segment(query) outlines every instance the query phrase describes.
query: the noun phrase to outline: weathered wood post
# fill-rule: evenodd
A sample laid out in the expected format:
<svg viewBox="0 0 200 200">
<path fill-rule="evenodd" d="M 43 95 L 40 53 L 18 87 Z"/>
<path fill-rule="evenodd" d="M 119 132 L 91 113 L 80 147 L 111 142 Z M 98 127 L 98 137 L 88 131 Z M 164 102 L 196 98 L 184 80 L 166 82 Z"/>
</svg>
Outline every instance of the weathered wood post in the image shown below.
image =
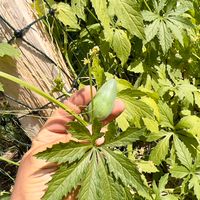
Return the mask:
<svg viewBox="0 0 200 200">
<path fill-rule="evenodd" d="M 16 39 L 15 43 L 19 48 L 21 52 L 21 57 L 15 60 L 7 57 L 0 58 L 0 70 L 20 78 L 38 87 L 48 93 L 52 88 L 53 81 L 58 75 L 60 73 L 65 83 L 65 88 L 68 90 L 71 86 L 71 78 L 72 76 L 67 67 L 59 50 L 55 46 L 43 24 L 39 22 L 32 26 L 25 34 L 23 38 L 39 49 L 51 58 L 57 65 L 53 64 L 50 60 L 20 39 Z M 38 18 L 36 14 L 33 10 L 30 5 L 33 2 L 30 0 L 0 0 L 0 15 L 10 23 L 15 29 L 20 30 Z M 47 100 L 32 92 L 26 89 L 22 88 L 16 84 L 6 80 L 0 79 L 0 82 L 3 83 L 6 94 L 23 103 L 30 106 L 32 108 L 37 108 L 47 103 Z M 44 121 L 34 115 L 32 116 L 28 116 L 21 119 L 22 126 L 30 138 L 31 138 L 38 132 Z M 9 40 L 13 35 L 13 31 L 4 21 L 0 19 L 0 42 Z M 24 109 L 24 107 L 11 100 L 10 103 L 11 107 L 20 109 Z"/>
</svg>

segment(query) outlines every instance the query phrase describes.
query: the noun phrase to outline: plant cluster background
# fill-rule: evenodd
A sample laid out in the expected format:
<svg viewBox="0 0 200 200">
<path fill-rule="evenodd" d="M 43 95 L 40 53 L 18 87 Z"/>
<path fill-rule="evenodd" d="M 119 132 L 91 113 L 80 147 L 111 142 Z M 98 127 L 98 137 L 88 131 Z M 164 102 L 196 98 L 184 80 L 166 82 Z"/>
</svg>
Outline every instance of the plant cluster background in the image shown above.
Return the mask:
<svg viewBox="0 0 200 200">
<path fill-rule="evenodd" d="M 61 1 L 47 0 L 36 0 L 31 4 L 40 17 L 47 14 L 50 6 L 55 12 L 53 16 L 47 16 L 43 21 L 48 31 L 55 43 L 61 50 L 64 58 L 78 82 L 79 88 L 92 83 L 97 89 L 101 87 L 105 81 L 115 78 L 117 82 L 117 98 L 121 99 L 125 104 L 126 109 L 108 128 L 105 145 L 99 149 L 92 148 L 91 153 L 95 157 L 91 162 L 86 179 L 81 182 L 82 190 L 79 195 L 79 199 L 97 200 L 102 198 L 102 193 L 109 194 L 102 199 L 143 199 L 166 200 L 200 200 L 200 1 L 196 0 L 72 0 Z M 6 141 L 12 141 L 12 143 L 2 143 L 0 147 L 0 153 L 16 148 L 15 141 L 19 141 L 19 131 L 17 125 L 9 120 L 13 117 L 12 111 L 8 114 L 1 114 L 0 137 Z M 84 155 L 90 147 L 84 147 L 74 144 L 70 144 L 75 152 L 71 161 L 65 158 L 55 160 L 57 155 L 53 148 L 38 156 L 43 158 L 61 163 L 66 162 L 76 172 L 80 166 L 84 167 L 88 154 Z M 0 199 L 6 198 L 14 181 L 17 167 L 12 162 L 2 161 L 3 165 L 10 166 L 9 172 L 6 167 L 0 167 L 5 183 L 1 185 Z M 15 57 L 20 56 L 17 48 L 6 43 L 0 43 L 0 57 L 8 56 Z M 18 144 L 16 161 L 18 162 L 30 143 L 24 134 L 23 141 Z M 58 76 L 54 81 L 50 95 L 58 91 L 66 95 L 62 79 Z M 79 139 L 88 138 L 86 130 L 82 126 L 82 135 L 78 136 L 80 124 L 74 124 L 70 128 Z M 49 195 L 55 195 L 51 187 L 56 180 L 55 176 L 44 199 L 50 199 Z M 66 158 L 69 153 L 69 147 L 58 146 L 54 148 L 66 150 Z M 60 200 L 68 191 L 59 190 L 55 191 L 61 194 Z M 94 127 L 100 135 L 97 121 Z M 77 180 L 73 180 L 75 184 L 68 190 L 77 186 Z M 100 187 L 102 178 L 106 186 Z M 99 175 L 94 174 L 95 170 L 101 171 Z M 77 149 L 82 156 L 76 155 Z M 95 138 L 89 138 L 92 144 Z M 102 153 L 106 158 L 105 160 L 101 157 Z M 98 167 L 95 160 L 99 160 Z M 0 89 L 3 93 L 3 84 Z M 10 181 L 5 181 L 6 177 Z"/>
</svg>

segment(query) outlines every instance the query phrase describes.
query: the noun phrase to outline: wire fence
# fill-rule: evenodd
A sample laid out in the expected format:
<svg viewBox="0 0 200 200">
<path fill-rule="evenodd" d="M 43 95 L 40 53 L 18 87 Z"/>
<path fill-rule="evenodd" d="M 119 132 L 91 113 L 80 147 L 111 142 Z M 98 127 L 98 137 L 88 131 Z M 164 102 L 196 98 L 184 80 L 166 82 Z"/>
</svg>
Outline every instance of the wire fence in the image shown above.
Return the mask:
<svg viewBox="0 0 200 200">
<path fill-rule="evenodd" d="M 32 27 L 34 25 L 39 22 L 40 22 L 50 16 L 57 20 L 57 19 L 55 16 L 55 10 L 51 8 L 50 4 L 45 0 L 44 1 L 48 8 L 48 12 L 42 16 L 38 18 L 32 22 L 21 29 L 17 29 L 10 24 L 1 14 L 0 17 L 0 21 L 3 21 L 4 24 L 12 30 L 13 34 L 9 40 L 7 42 L 11 44 L 13 44 L 14 43 L 16 39 L 20 40 L 27 44 L 28 46 L 32 48 L 45 58 L 51 63 L 57 67 L 59 67 L 58 66 L 55 61 L 51 58 L 45 53 L 41 50 L 39 49 L 24 38 L 24 36 Z M 6 94 L 4 94 L 6 99 L 7 99 L 16 103 L 30 110 L 31 111 L 17 118 L 20 119 L 21 119 L 27 116 L 34 115 L 41 116 L 40 111 L 41 110 L 46 108 L 53 103 L 49 102 L 45 104 L 37 108 L 33 108 Z M 86 70 L 86 67 L 83 67 L 77 76 L 74 80 L 70 80 L 72 81 L 71 87 L 67 93 L 72 93 L 73 90 L 78 88 L 78 83 L 79 79 Z M 72 78 L 61 68 L 59 68 L 67 77 Z M 57 99 L 60 99 L 64 97 L 65 95 L 63 94 L 59 96 L 58 95 Z M 86 31 L 87 30 L 89 35 L 91 35 L 88 29 L 86 27 Z M 78 59 L 77 56 L 76 59 Z"/>
</svg>

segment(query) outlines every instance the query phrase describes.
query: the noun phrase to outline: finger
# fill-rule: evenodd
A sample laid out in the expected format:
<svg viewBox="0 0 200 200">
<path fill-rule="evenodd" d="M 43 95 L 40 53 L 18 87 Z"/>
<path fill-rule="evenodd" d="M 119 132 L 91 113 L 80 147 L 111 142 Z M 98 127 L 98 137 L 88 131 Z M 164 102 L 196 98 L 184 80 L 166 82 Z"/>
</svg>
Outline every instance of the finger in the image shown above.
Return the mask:
<svg viewBox="0 0 200 200">
<path fill-rule="evenodd" d="M 59 108 L 53 112 L 52 116 L 48 119 L 43 128 L 53 132 L 60 133 L 65 133 L 66 131 L 66 124 L 74 120 L 74 116 L 68 113 L 64 110 L 60 108 Z M 64 101 L 65 106 L 66 105 L 72 110 L 76 113 L 79 114 L 83 108 L 84 108 L 88 105 L 91 100 L 91 95 L 90 86 L 87 86 L 82 89 L 74 93 L 69 99 Z M 94 87 L 93 86 L 92 91 L 93 97 L 96 93 L 96 91 Z"/>
<path fill-rule="evenodd" d="M 113 108 L 112 112 L 107 118 L 102 121 L 102 124 L 105 125 L 109 123 L 116 118 L 124 111 L 125 107 L 124 103 L 120 100 L 115 100 L 114 108 Z"/>
</svg>

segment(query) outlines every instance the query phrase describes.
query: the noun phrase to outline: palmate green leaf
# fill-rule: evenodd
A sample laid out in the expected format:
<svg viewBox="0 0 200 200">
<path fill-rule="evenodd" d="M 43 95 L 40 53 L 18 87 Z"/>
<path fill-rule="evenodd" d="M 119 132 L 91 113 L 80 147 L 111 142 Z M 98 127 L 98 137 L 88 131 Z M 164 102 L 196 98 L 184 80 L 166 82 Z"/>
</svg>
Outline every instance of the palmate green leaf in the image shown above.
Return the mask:
<svg viewBox="0 0 200 200">
<path fill-rule="evenodd" d="M 18 58 L 20 55 L 20 51 L 11 45 L 7 43 L 3 43 L 5 42 L 1 43 L 0 44 L 0 57 L 7 56 L 13 57 L 14 58 Z"/>
<path fill-rule="evenodd" d="M 129 123 L 129 122 L 126 115 L 122 114 L 124 115 L 121 114 L 116 120 L 117 123 L 119 127 L 122 131 L 124 131 L 130 126 Z"/>
<path fill-rule="evenodd" d="M 176 129 L 183 129 L 187 131 L 189 133 L 195 136 L 198 136 L 199 138 L 200 134 L 200 118 L 194 115 L 189 115 L 191 116 L 186 116 L 182 118 L 181 119 L 176 125 Z"/>
<path fill-rule="evenodd" d="M 197 175 L 193 175 L 189 182 L 189 188 L 193 188 L 194 189 L 194 193 L 196 196 L 198 200 L 200 200 L 200 179 Z"/>
<path fill-rule="evenodd" d="M 153 117 L 153 112 L 151 108 L 145 103 L 140 100 L 138 100 L 134 97 L 138 96 L 136 97 L 140 96 L 139 93 L 137 95 L 137 91 L 136 91 L 128 89 L 118 93 L 118 98 L 122 100 L 124 102 L 126 110 L 121 114 L 117 120 L 118 124 L 121 120 L 124 123 L 130 122 L 133 123 L 136 127 L 140 128 L 141 127 L 142 117 L 154 118 Z M 120 124 L 119 124 L 120 128 L 121 128 Z M 122 122 L 121 124 L 123 125 Z"/>
<path fill-rule="evenodd" d="M 136 96 L 139 95 L 145 95 L 145 93 L 140 91 L 141 90 L 139 90 L 135 88 L 133 88 L 133 85 L 128 81 L 127 80 L 116 77 L 115 78 L 115 79 L 117 83 L 117 93 L 121 92 L 122 90 L 131 89 L 135 91 Z M 114 79 L 113 78 L 113 74 L 106 72 L 105 71 L 106 80 Z"/>
<path fill-rule="evenodd" d="M 186 176 L 183 180 L 181 184 L 181 194 L 187 193 L 188 191 L 188 184 L 191 177 L 190 176 Z"/>
<path fill-rule="evenodd" d="M 143 73 L 144 71 L 144 67 L 143 62 L 139 60 L 134 60 L 136 61 L 131 62 L 127 69 L 129 71 L 136 73 Z"/>
<path fill-rule="evenodd" d="M 164 160 L 167 154 L 168 154 L 169 148 L 169 141 L 172 134 L 169 133 L 169 134 L 165 136 L 162 140 L 160 140 L 156 146 L 155 146 L 151 152 L 150 157 L 149 159 L 153 161 L 156 165 L 159 165 L 160 164 L 162 160 Z"/>
<path fill-rule="evenodd" d="M 164 175 L 160 178 L 159 182 L 158 187 L 161 193 L 162 192 L 164 191 L 166 186 L 168 182 L 169 174 L 168 173 Z"/>
<path fill-rule="evenodd" d="M 107 167 L 105 164 L 104 160 L 100 154 L 99 153 L 98 160 L 98 171 L 100 179 L 99 187 L 101 188 L 101 194 L 100 192 L 101 198 L 101 199 L 108 200 L 114 199 L 115 200 L 132 200 L 132 196 L 130 193 L 130 191 L 121 185 L 109 175 Z"/>
<path fill-rule="evenodd" d="M 124 185 L 128 186 L 129 185 L 132 187 L 136 188 L 137 192 L 142 196 L 148 198 L 146 199 L 150 199 L 148 188 L 145 186 L 142 180 L 139 172 L 135 165 L 127 158 L 123 155 L 119 154 L 116 154 L 110 150 L 106 148 L 102 148 L 101 150 L 105 156 L 107 163 L 108 163 L 109 171 L 113 173 L 113 174 L 117 180 L 120 179 Z"/>
<path fill-rule="evenodd" d="M 85 126 L 78 122 L 73 121 L 73 122 L 68 123 L 69 128 L 69 132 L 71 133 L 73 137 L 78 139 L 81 140 L 86 140 L 90 141 L 91 139 L 91 135 L 89 131 L 86 127 L 87 126 Z"/>
<path fill-rule="evenodd" d="M 55 4 L 51 7 L 54 9 L 56 9 L 55 17 L 62 22 L 65 26 L 69 26 L 70 28 L 79 29 L 80 29 L 80 28 L 77 22 L 77 19 L 73 10 L 67 3 L 59 2 L 61 3 Z"/>
<path fill-rule="evenodd" d="M 168 28 L 164 20 L 161 20 L 159 26 L 160 26 L 159 30 L 159 34 L 158 36 L 161 47 L 164 54 L 166 54 L 172 45 L 173 41 L 173 39 L 171 33 Z"/>
<path fill-rule="evenodd" d="M 169 27 L 171 31 L 175 38 L 179 41 L 182 46 L 184 46 L 183 41 L 183 36 L 181 31 L 178 27 L 168 20 L 166 20 L 166 24 L 168 28 Z"/>
<path fill-rule="evenodd" d="M 155 6 L 156 12 L 158 13 L 162 10 L 163 10 L 167 3 L 167 0 L 159 0 L 157 6 Z"/>
<path fill-rule="evenodd" d="M 143 19 L 146 21 L 151 22 L 159 18 L 159 15 L 150 11 L 144 10 L 142 12 Z"/>
<path fill-rule="evenodd" d="M 189 80 L 187 79 L 183 80 L 182 82 L 182 80 L 178 83 L 175 89 L 176 94 L 179 98 L 181 100 L 189 102 L 192 106 L 194 102 L 194 100 L 193 92 L 198 91 L 198 90 L 194 85 L 190 84 Z"/>
<path fill-rule="evenodd" d="M 112 142 L 116 135 L 117 131 L 117 126 L 116 126 L 114 121 L 110 123 L 109 122 L 107 129 L 107 131 L 105 133 L 105 142 L 106 144 Z"/>
<path fill-rule="evenodd" d="M 107 3 L 107 1 L 105 0 L 90 0 L 95 11 L 98 18 L 101 22 L 102 26 L 104 27 L 105 31 L 109 31 L 110 27 L 110 18 L 108 14 Z"/>
<path fill-rule="evenodd" d="M 137 165 L 140 170 L 141 171 L 147 173 L 153 173 L 158 172 L 158 169 L 157 168 L 152 161 L 148 160 L 150 161 L 140 160 L 137 164 Z"/>
<path fill-rule="evenodd" d="M 49 161 L 52 162 L 62 163 L 66 162 L 71 163 L 79 159 L 87 152 L 92 148 L 92 145 L 90 144 L 84 144 L 73 142 L 72 141 L 68 143 L 61 143 L 53 145 L 53 147 L 51 148 L 46 148 L 48 149 L 44 151 L 37 154 L 36 157 L 40 159 L 44 159 Z"/>
<path fill-rule="evenodd" d="M 157 133 L 159 132 L 158 122 L 154 119 L 144 118 L 143 117 L 143 121 L 147 129 L 152 132 Z"/>
<path fill-rule="evenodd" d="M 124 65 L 127 61 L 131 51 L 131 44 L 129 39 L 125 31 L 120 29 L 113 29 L 113 33 L 111 45 L 112 49 L 113 49 L 117 56 L 120 60 L 122 65 Z"/>
<path fill-rule="evenodd" d="M 79 162 L 74 164 L 69 167 L 65 165 L 60 166 L 60 167 L 52 177 L 51 181 L 48 184 L 48 188 L 45 194 L 42 198 L 42 200 L 62 200 L 65 195 L 66 197 L 68 193 L 72 191 L 72 189 L 77 187 L 83 177 L 84 176 L 89 164 L 91 156 L 91 152 L 88 152 Z"/>
<path fill-rule="evenodd" d="M 179 139 L 176 135 L 173 135 L 174 141 L 174 145 L 176 150 L 176 154 L 178 158 L 182 165 L 184 165 L 187 169 L 192 170 L 192 165 L 193 167 L 192 160 L 192 156 L 185 144 L 180 140 Z"/>
<path fill-rule="evenodd" d="M 111 147 L 118 146 L 124 146 L 130 144 L 131 144 L 136 141 L 140 139 L 141 136 L 145 134 L 146 130 L 144 129 L 139 129 L 131 127 L 129 127 L 126 131 L 122 132 L 119 136 L 116 137 L 111 140 L 106 141 L 105 139 L 105 144 L 103 145 Z"/>
<path fill-rule="evenodd" d="M 160 124 L 162 127 L 166 127 L 169 128 L 174 129 L 173 115 L 172 110 L 167 104 L 160 101 L 158 105 L 160 110 Z"/>
<path fill-rule="evenodd" d="M 141 39 L 143 39 L 145 38 L 143 22 L 142 16 L 140 12 L 139 6 L 136 0 L 108 0 L 109 2 L 109 6 L 113 8 L 111 9 L 114 9 L 115 14 L 120 22 L 121 22 L 121 26 L 125 28 L 133 35 L 135 35 Z"/>
<path fill-rule="evenodd" d="M 147 141 L 150 142 L 156 141 L 157 140 L 161 138 L 166 136 L 168 133 L 162 129 L 160 131 L 156 133 L 154 132 L 150 133 L 147 137 Z"/>
<path fill-rule="evenodd" d="M 88 167 L 87 168 L 87 173 L 86 171 L 84 178 L 83 176 L 83 180 L 81 183 L 81 187 L 78 195 L 78 199 L 81 200 L 99 200 L 100 195 L 99 194 L 99 190 L 101 190 L 101 188 L 99 186 L 100 176 L 98 176 L 98 165 L 96 156 L 96 152 L 94 152 L 94 155 L 93 155 Z"/>
<path fill-rule="evenodd" d="M 153 1 L 154 5 L 154 12 L 146 11 L 142 12 L 144 20 L 152 23 L 146 26 L 145 30 L 148 42 L 154 38 L 156 34 L 158 38 L 163 52 L 165 55 L 171 47 L 174 40 L 175 39 L 177 39 L 181 44 L 183 47 L 183 33 L 185 29 L 189 29 L 194 28 L 194 27 L 190 20 L 187 18 L 183 16 L 190 8 L 191 10 L 191 4 L 186 6 L 187 2 L 178 4 L 171 1 L 162 0 L 157 3 L 156 1 Z M 166 8 L 166 11 L 163 9 Z"/>
<path fill-rule="evenodd" d="M 193 9 L 193 3 L 190 1 L 184 0 L 179 2 L 181 3 L 179 4 L 178 4 L 175 10 L 171 9 L 170 9 L 171 11 L 167 14 L 171 15 L 169 14 L 175 15 L 182 16 L 180 15 L 186 13 L 184 12 L 191 10 L 189 9 Z"/>
<path fill-rule="evenodd" d="M 142 98 L 141 96 L 141 100 L 145 103 L 151 108 L 152 108 L 154 114 L 157 120 L 160 121 L 160 111 L 157 101 L 152 98 L 154 97 L 150 98 L 152 97 L 143 96 Z M 155 95 L 156 96 L 157 96 L 156 92 Z M 147 93 L 148 95 L 148 92 Z"/>
<path fill-rule="evenodd" d="M 114 181 L 114 179 L 109 176 L 108 175 L 109 184 L 110 182 L 110 186 L 109 190 L 110 188 L 109 194 L 110 194 L 108 197 L 106 193 L 106 197 L 99 199 L 101 200 L 103 199 L 108 200 L 112 199 L 117 200 L 131 200 L 133 199 L 133 195 L 131 193 L 129 188 L 127 187 L 125 187 L 120 184 L 116 181 Z M 108 187 L 107 189 L 106 187 L 104 191 L 107 192 Z"/>
<path fill-rule="evenodd" d="M 194 102 L 194 98 L 193 93 L 194 92 L 198 90 L 195 86 L 188 83 L 187 84 L 187 80 L 183 81 L 185 82 L 179 82 L 181 83 L 177 84 L 176 89 L 177 89 L 176 91 L 176 95 L 181 99 L 179 100 L 184 100 L 185 102 L 185 100 L 191 104 L 192 106 Z"/>
<path fill-rule="evenodd" d="M 189 175 L 190 172 L 186 167 L 182 166 L 175 166 L 177 165 L 173 166 L 170 170 L 171 175 L 176 178 L 183 178 L 188 175 Z"/>
<path fill-rule="evenodd" d="M 88 0 L 71 0 L 71 6 L 75 14 L 80 18 L 85 21 L 86 19 L 86 15 L 84 11 L 85 8 L 88 2 Z"/>
<path fill-rule="evenodd" d="M 155 180 L 153 180 L 152 185 L 153 192 L 155 193 L 156 197 L 156 199 L 161 200 L 160 197 L 160 192 L 156 184 Z"/>
<path fill-rule="evenodd" d="M 118 95 L 119 98 L 123 98 L 124 97 L 126 99 L 128 99 L 127 95 L 129 95 L 130 98 L 135 98 L 142 97 L 146 95 L 147 94 L 139 89 L 134 88 L 132 87 L 128 87 L 130 88 L 126 88 L 123 90 L 119 91 L 117 95 Z"/>
<path fill-rule="evenodd" d="M 145 33 L 147 41 L 148 42 L 152 40 L 157 34 L 160 27 L 160 21 L 159 19 L 155 19 L 153 22 L 153 23 L 150 24 L 145 27 Z"/>
<path fill-rule="evenodd" d="M 167 19 L 169 20 L 173 23 L 175 23 L 173 24 L 183 29 L 190 29 L 194 27 L 192 23 L 187 19 L 181 16 L 171 16 Z"/>
<path fill-rule="evenodd" d="M 105 133 L 101 132 L 102 126 L 102 122 L 97 119 L 94 119 L 92 125 L 92 136 L 91 134 L 92 139 L 92 143 L 94 144 L 96 140 L 104 135 L 104 134 Z"/>
<path fill-rule="evenodd" d="M 133 88 L 132 84 L 128 81 L 124 79 L 116 78 L 115 78 L 117 82 L 117 92 L 119 92 L 123 90 L 129 89 L 133 89 Z"/>
</svg>

